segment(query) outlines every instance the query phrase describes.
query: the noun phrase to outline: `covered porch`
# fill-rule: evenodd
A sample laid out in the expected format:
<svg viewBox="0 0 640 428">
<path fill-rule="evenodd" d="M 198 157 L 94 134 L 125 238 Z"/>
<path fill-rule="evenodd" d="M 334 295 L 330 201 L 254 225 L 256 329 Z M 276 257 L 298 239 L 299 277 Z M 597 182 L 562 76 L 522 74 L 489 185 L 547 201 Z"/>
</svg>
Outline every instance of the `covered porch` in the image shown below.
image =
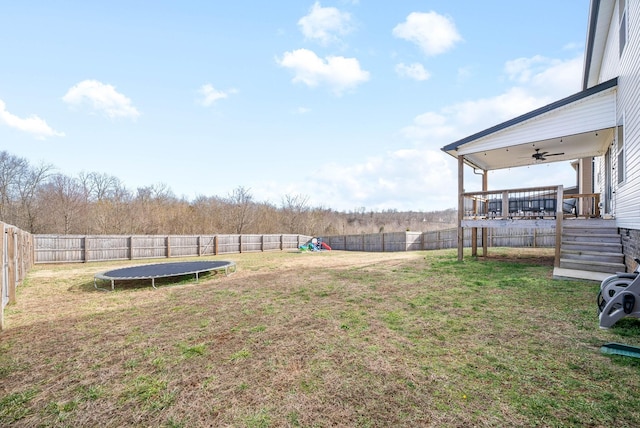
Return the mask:
<svg viewBox="0 0 640 428">
<path fill-rule="evenodd" d="M 556 248 L 555 267 L 560 270 L 563 227 L 565 221 L 602 219 L 604 214 L 611 219 L 613 213 L 603 213 L 601 209 L 601 199 L 607 196 L 605 189 L 598 187 L 593 173 L 592 162 L 594 158 L 604 155 L 615 137 L 617 78 L 601 84 L 455 142 L 441 149 L 458 160 L 458 259 L 463 260 L 463 233 L 465 228 L 481 229 L 482 245 L 482 255 L 487 255 L 487 228 L 556 228 Z M 517 188 L 489 190 L 488 171 L 561 161 L 571 161 L 577 173 L 577 187 L 570 192 L 561 185 L 527 188 Z M 474 173 L 481 175 L 482 183 L 480 191 L 466 193 L 464 178 L 465 165 L 473 169 Z M 472 233 L 472 255 L 478 255 L 477 233 Z"/>
</svg>

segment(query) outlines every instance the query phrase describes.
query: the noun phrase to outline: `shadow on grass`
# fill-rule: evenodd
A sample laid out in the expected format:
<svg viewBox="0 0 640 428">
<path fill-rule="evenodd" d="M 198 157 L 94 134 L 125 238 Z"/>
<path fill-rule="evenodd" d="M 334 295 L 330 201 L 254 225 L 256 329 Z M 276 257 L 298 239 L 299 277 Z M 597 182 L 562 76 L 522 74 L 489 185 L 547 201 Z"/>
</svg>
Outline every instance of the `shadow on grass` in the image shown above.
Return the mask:
<svg viewBox="0 0 640 428">
<path fill-rule="evenodd" d="M 194 274 L 162 278 L 156 278 L 154 283 L 156 288 L 188 284 L 195 284 L 212 279 L 218 275 L 217 271 L 201 272 L 196 280 Z M 74 285 L 68 288 L 68 291 L 80 291 L 90 293 L 94 293 L 111 292 L 111 282 L 107 280 L 98 280 L 95 283 L 91 280 Z M 141 279 L 139 280 L 116 280 L 113 291 L 116 292 L 128 292 L 151 288 L 152 286 L 152 279 Z"/>
<path fill-rule="evenodd" d="M 617 322 L 610 330 L 610 331 L 618 336 L 623 337 L 640 337 L 640 320 L 635 318 L 624 318 Z"/>
</svg>

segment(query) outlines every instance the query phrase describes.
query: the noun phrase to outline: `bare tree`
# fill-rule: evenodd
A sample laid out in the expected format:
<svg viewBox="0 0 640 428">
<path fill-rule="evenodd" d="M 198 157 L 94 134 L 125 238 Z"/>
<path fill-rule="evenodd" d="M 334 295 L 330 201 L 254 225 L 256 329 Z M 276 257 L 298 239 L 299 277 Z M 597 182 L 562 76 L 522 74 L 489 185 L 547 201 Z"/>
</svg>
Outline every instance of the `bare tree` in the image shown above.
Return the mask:
<svg viewBox="0 0 640 428">
<path fill-rule="evenodd" d="M 25 159 L 14 156 L 3 150 L 0 154 L 0 219 L 6 222 L 17 223 L 16 219 L 17 209 L 18 190 L 19 177 L 26 174 L 28 170 L 28 163 Z"/>
<path fill-rule="evenodd" d="M 47 229 L 51 233 L 59 233 L 63 234 L 78 233 L 85 233 L 86 229 L 86 214 L 86 203 L 82 186 L 77 179 L 61 174 L 54 174 L 49 180 L 41 189 L 39 196 L 43 203 L 43 207 L 49 215 Z"/>
<path fill-rule="evenodd" d="M 170 221 L 172 217 L 171 210 L 175 203 L 176 199 L 172 191 L 166 184 L 162 183 L 138 188 L 132 203 L 132 215 L 135 220 L 133 233 L 152 234 L 161 234 L 170 232 Z"/>
<path fill-rule="evenodd" d="M 18 188 L 20 204 L 19 225 L 24 229 L 32 233 L 39 233 L 41 230 L 40 222 L 44 212 L 38 209 L 38 190 L 46 181 L 50 175 L 53 168 L 50 164 L 42 164 L 37 167 L 31 167 L 22 171 L 22 173 L 18 178 Z"/>
<path fill-rule="evenodd" d="M 234 233 L 239 234 L 243 233 L 247 227 L 251 224 L 254 219 L 252 208 L 254 207 L 253 198 L 249 189 L 240 186 L 233 190 L 227 199 L 230 205 L 229 210 L 230 217 L 229 215 L 230 224 L 233 228 Z"/>
<path fill-rule="evenodd" d="M 305 224 L 309 217 L 308 215 L 309 209 L 308 203 L 309 197 L 305 195 L 295 194 L 297 195 L 292 195 L 286 194 L 282 200 L 282 208 L 284 216 L 284 220 L 286 223 L 286 233 L 302 233 L 305 228 Z"/>
</svg>

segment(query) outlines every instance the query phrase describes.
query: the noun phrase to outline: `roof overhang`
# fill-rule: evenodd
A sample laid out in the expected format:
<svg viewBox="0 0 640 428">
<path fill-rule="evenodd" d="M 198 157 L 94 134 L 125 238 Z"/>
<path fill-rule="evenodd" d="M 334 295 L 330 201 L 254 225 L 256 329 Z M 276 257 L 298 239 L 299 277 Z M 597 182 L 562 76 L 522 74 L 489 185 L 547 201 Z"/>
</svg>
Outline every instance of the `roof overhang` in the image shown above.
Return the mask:
<svg viewBox="0 0 640 428">
<path fill-rule="evenodd" d="M 485 171 L 551 162 L 566 161 L 605 154 L 608 144 L 612 141 L 616 122 L 616 108 L 617 78 L 615 78 L 480 132 L 445 146 L 441 149 L 456 158 L 463 156 L 466 164 Z M 539 160 L 533 157 L 536 150 L 548 153 L 545 160 Z"/>
</svg>

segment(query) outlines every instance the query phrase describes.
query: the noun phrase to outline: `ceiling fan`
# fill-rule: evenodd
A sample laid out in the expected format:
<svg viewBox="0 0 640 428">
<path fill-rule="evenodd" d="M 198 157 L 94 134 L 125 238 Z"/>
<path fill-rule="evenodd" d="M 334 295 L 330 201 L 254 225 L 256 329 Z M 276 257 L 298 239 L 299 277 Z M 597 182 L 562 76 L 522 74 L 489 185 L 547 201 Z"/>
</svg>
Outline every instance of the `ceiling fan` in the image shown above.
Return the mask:
<svg viewBox="0 0 640 428">
<path fill-rule="evenodd" d="M 538 161 L 542 161 L 546 160 L 546 157 L 564 155 L 564 153 L 558 153 L 540 152 L 540 149 L 535 149 L 535 153 L 531 155 L 533 156 L 531 157 Z"/>
</svg>

